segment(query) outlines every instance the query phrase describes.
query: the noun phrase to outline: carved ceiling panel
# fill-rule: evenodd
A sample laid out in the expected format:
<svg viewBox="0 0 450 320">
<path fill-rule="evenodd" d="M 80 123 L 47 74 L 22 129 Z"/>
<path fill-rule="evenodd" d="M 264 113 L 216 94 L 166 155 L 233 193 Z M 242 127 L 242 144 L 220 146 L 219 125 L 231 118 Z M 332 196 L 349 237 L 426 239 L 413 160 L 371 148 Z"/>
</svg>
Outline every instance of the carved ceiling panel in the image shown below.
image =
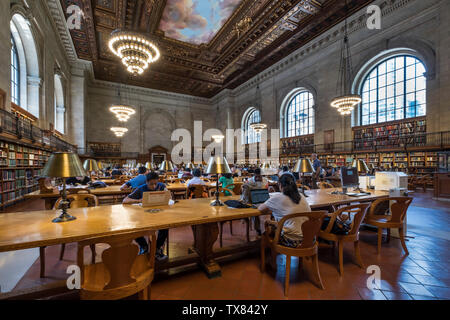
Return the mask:
<svg viewBox="0 0 450 320">
<path fill-rule="evenodd" d="M 214 1 L 194 0 L 60 0 L 65 13 L 68 6 L 74 4 L 80 7 L 83 13 L 81 29 L 70 31 L 79 58 L 92 61 L 94 65 L 95 77 L 101 80 L 126 83 L 137 86 L 210 98 L 226 88 L 233 89 L 310 41 L 342 20 L 348 15 L 369 4 L 372 0 L 349 0 L 347 9 L 343 0 L 218 0 L 216 5 Z M 118 28 L 132 30 L 147 34 L 161 51 L 161 59 L 154 63 L 142 76 L 131 76 L 125 71 L 121 62 L 109 52 L 108 43 L 111 32 Z M 191 29 L 198 26 L 206 29 L 196 33 Z M 216 19 L 212 23 L 203 21 L 209 17 Z M 167 26 L 175 26 L 178 34 Z M 182 22 L 187 18 L 186 30 Z M 187 15 L 191 10 L 194 17 Z"/>
</svg>

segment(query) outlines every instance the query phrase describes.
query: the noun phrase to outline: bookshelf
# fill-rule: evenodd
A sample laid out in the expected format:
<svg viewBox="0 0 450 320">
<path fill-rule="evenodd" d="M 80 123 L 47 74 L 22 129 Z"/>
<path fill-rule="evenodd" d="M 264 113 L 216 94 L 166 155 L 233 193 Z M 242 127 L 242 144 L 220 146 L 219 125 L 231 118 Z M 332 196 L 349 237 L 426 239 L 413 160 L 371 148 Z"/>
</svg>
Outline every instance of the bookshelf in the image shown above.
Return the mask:
<svg viewBox="0 0 450 320">
<path fill-rule="evenodd" d="M 32 192 L 38 190 L 38 182 L 34 179 L 41 174 L 41 171 L 51 153 L 42 149 L 25 146 L 15 143 L 0 141 L 0 207 L 4 207 L 23 199 L 24 195 Z"/>
<path fill-rule="evenodd" d="M 302 136 L 287 138 L 282 138 L 280 143 L 281 149 L 281 156 L 295 155 L 299 156 L 303 153 L 310 153 L 313 151 L 314 139 L 314 135 L 306 135 Z"/>
</svg>

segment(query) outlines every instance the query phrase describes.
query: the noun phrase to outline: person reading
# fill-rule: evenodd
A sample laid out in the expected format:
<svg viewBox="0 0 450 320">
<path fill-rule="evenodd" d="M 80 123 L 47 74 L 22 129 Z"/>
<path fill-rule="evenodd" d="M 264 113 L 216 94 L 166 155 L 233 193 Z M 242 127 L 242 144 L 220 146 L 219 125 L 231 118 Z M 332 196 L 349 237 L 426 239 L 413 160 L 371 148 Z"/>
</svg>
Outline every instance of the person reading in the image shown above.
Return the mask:
<svg viewBox="0 0 450 320">
<path fill-rule="evenodd" d="M 233 178 L 231 173 L 224 173 L 220 178 L 218 182 L 220 183 L 218 184 L 222 184 L 222 188 L 226 188 L 228 186 L 233 184 L 234 182 Z M 225 196 L 230 196 L 232 195 L 229 191 L 225 190 Z M 234 187 L 235 186 L 230 186 L 228 189 L 232 190 Z"/>
<path fill-rule="evenodd" d="M 201 177 L 201 173 L 200 169 L 197 168 L 193 170 L 193 178 L 188 181 L 187 183 L 187 187 L 189 188 L 194 185 L 205 185 L 205 182 L 199 177 Z"/>
<path fill-rule="evenodd" d="M 142 185 L 137 188 L 129 195 L 123 200 L 123 204 L 132 204 L 141 203 L 143 196 L 144 192 L 164 191 L 168 190 L 167 189 L 164 183 L 159 182 L 159 176 L 156 172 L 152 172 L 146 175 L 146 183 Z M 157 240 L 156 247 L 157 245 L 156 259 L 159 261 L 163 261 L 169 259 L 163 252 L 163 247 L 165 243 L 168 236 L 168 230 L 166 229 L 164 230 L 159 230 Z M 148 244 L 145 238 L 142 237 L 135 240 L 140 247 L 139 255 L 148 252 Z"/>
<path fill-rule="evenodd" d="M 147 169 L 143 166 L 138 168 L 138 176 L 130 180 L 121 186 L 120 190 L 125 190 L 134 189 L 145 184 L 146 183 L 146 179 Z"/>
</svg>

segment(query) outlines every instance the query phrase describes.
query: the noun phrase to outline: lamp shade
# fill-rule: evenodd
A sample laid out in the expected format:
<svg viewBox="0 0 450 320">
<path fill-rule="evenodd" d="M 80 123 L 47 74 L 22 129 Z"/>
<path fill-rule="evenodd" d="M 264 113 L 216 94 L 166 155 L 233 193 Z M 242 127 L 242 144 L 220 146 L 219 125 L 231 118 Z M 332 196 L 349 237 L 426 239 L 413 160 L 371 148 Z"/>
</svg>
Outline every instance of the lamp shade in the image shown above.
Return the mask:
<svg viewBox="0 0 450 320">
<path fill-rule="evenodd" d="M 83 167 L 87 172 L 98 171 L 99 171 L 99 168 L 96 160 L 92 159 L 88 159 L 84 161 Z"/>
<path fill-rule="evenodd" d="M 195 169 L 195 167 L 193 163 L 189 163 L 185 166 L 186 167 L 184 168 Z"/>
<path fill-rule="evenodd" d="M 299 159 L 294 167 L 293 172 L 300 173 L 315 173 L 315 171 L 311 162 L 310 159 L 302 158 L 304 159 Z"/>
<path fill-rule="evenodd" d="M 216 157 L 211 157 L 209 160 L 206 172 L 208 174 L 220 174 L 231 173 L 227 160 L 223 157 L 218 156 Z"/>
<path fill-rule="evenodd" d="M 66 152 L 59 152 L 51 155 L 42 172 L 42 176 L 49 177 L 67 178 L 72 177 L 86 176 L 86 173 L 79 158 L 77 154 Z"/>
<path fill-rule="evenodd" d="M 270 169 L 271 168 L 269 163 L 265 162 L 264 162 L 261 167 L 261 169 Z"/>
<path fill-rule="evenodd" d="M 161 163 L 161 164 L 159 168 L 160 171 L 172 171 L 173 169 L 173 165 L 171 161 L 165 160 Z"/>
<path fill-rule="evenodd" d="M 100 170 L 104 169 L 105 166 L 104 165 L 102 161 L 98 161 L 100 162 L 97 162 L 98 168 Z"/>
<path fill-rule="evenodd" d="M 153 170 L 154 166 L 155 165 L 151 162 L 146 162 L 145 166 L 147 170 L 148 169 L 149 170 Z"/>
<path fill-rule="evenodd" d="M 364 161 L 360 159 L 354 159 L 352 163 L 352 167 L 357 168 L 358 173 L 368 173 L 369 171 L 369 169 Z"/>
</svg>

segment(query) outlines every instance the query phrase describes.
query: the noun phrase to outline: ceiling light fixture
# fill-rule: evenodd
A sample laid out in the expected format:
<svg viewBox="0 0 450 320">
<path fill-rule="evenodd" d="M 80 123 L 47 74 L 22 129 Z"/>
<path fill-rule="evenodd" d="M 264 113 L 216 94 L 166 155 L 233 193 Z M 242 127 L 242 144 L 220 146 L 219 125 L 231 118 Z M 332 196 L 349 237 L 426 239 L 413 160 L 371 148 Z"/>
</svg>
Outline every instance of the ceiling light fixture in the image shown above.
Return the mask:
<svg viewBox="0 0 450 320">
<path fill-rule="evenodd" d="M 130 118 L 130 116 L 135 114 L 136 113 L 134 109 L 130 107 L 123 105 L 114 105 L 110 107 L 110 111 L 115 114 L 119 121 L 122 122 L 127 122 Z"/>
<path fill-rule="evenodd" d="M 109 42 L 109 49 L 117 56 L 122 59 L 122 63 L 127 67 L 127 71 L 135 75 L 141 75 L 148 68 L 150 64 L 156 62 L 160 57 L 160 53 L 157 47 L 145 36 L 139 33 L 121 30 L 116 30 L 111 33 L 111 38 Z"/>
<path fill-rule="evenodd" d="M 345 18 L 344 35 L 344 39 L 343 44 L 341 50 L 341 58 L 339 74 L 339 79 L 337 89 L 339 96 L 333 99 L 331 103 L 331 106 L 337 109 L 340 114 L 344 116 L 351 114 L 355 106 L 359 104 L 362 100 L 361 96 L 351 93 L 350 85 L 353 72 L 352 67 L 352 62 L 348 34 L 347 18 Z M 348 5 L 346 0 L 345 4 L 347 13 L 348 13 Z"/>
<path fill-rule="evenodd" d="M 118 137 L 123 137 L 128 130 L 127 128 L 117 127 L 113 127 L 109 129 L 114 132 L 114 134 Z"/>
<path fill-rule="evenodd" d="M 261 104 L 262 106 L 261 99 L 261 94 L 259 84 L 258 84 L 256 88 L 255 98 L 255 102 L 256 108 L 259 112 L 261 118 L 262 112 Z M 267 124 L 263 123 L 259 122 L 254 122 L 249 125 L 252 130 L 254 130 L 255 133 L 259 134 L 265 129 L 267 129 Z"/>
</svg>

